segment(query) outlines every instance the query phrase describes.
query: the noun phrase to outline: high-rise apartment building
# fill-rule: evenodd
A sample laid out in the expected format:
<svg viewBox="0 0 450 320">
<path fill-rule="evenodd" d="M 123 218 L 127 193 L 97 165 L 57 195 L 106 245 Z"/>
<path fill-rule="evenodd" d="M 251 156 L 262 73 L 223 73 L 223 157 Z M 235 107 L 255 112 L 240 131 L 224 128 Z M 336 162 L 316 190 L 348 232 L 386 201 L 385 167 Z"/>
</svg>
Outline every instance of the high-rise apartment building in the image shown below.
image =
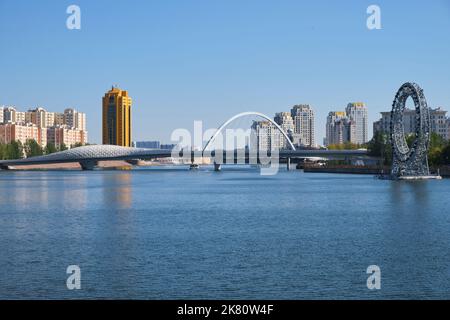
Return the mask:
<svg viewBox="0 0 450 320">
<path fill-rule="evenodd" d="M 15 123 L 18 124 L 26 124 L 26 112 L 24 112 L 16 111 L 15 118 Z"/>
<path fill-rule="evenodd" d="M 324 141 L 325 146 L 326 145 L 347 143 L 360 144 L 368 143 L 368 112 L 364 103 L 360 102 L 354 102 L 347 105 L 345 112 L 337 111 L 330 112 L 327 117 L 326 130 L 326 137 Z"/>
<path fill-rule="evenodd" d="M 112 89 L 106 93 L 103 99 L 103 119 L 102 124 L 103 130 L 103 144 L 107 144 L 131 147 L 131 113 L 132 99 L 128 96 L 128 92 L 120 89 L 116 87 L 112 87 Z"/>
<path fill-rule="evenodd" d="M 447 118 L 446 122 L 447 124 L 447 140 L 450 140 L 450 118 Z"/>
<path fill-rule="evenodd" d="M 432 109 L 430 110 L 431 132 L 434 132 L 440 136 L 444 139 L 448 139 L 448 131 L 446 113 L 448 112 L 440 108 L 435 108 L 437 109 Z"/>
<path fill-rule="evenodd" d="M 290 113 L 288 112 L 281 112 L 275 114 L 274 120 L 288 136 L 293 138 L 294 132 L 294 123 Z M 288 141 L 283 137 L 280 141 L 280 148 L 282 149 L 286 149 L 289 145 Z"/>
<path fill-rule="evenodd" d="M 353 143 L 357 143 L 356 141 L 357 131 L 355 122 L 349 118 L 345 112 L 334 111 L 329 113 L 327 117 L 326 130 L 326 137 L 324 142 L 327 146 L 336 144 Z"/>
<path fill-rule="evenodd" d="M 315 147 L 314 110 L 308 105 L 296 105 L 292 107 L 291 112 L 280 112 L 275 114 L 274 120 L 289 137 L 292 143 L 298 147 Z M 268 150 L 285 149 L 289 148 L 289 143 L 275 125 L 268 121 L 255 121 L 252 126 L 252 128 L 256 134 L 258 148 L 262 150 Z"/>
<path fill-rule="evenodd" d="M 261 150 L 266 151 L 281 150 L 281 140 L 286 138 L 281 133 L 276 126 L 269 121 L 254 121 L 252 125 L 252 131 L 253 129 L 256 137 L 257 150 L 259 151 Z"/>
<path fill-rule="evenodd" d="M 26 113 L 17 111 L 15 107 L 9 106 L 5 107 L 2 107 L 2 120 L 0 123 L 8 123 L 21 124 L 25 124 L 26 122 Z"/>
<path fill-rule="evenodd" d="M 54 143 L 58 148 L 63 143 L 69 148 L 76 144 L 87 144 L 86 115 L 73 109 L 66 109 L 64 113 L 58 113 L 50 112 L 40 107 L 24 112 L 17 111 L 15 107 L 2 107 L 0 110 L 1 133 L 0 142 L 9 143 L 14 140 L 24 143 L 29 139 L 36 140 L 43 148 L 49 143 Z M 50 135 L 50 139 L 46 138 Z"/>
<path fill-rule="evenodd" d="M 16 110 L 14 107 L 10 106 L 7 106 L 3 108 L 3 123 L 16 123 Z"/>
<path fill-rule="evenodd" d="M 333 144 L 336 139 L 333 137 L 334 133 L 334 126 L 337 121 L 341 119 L 346 117 L 346 116 L 345 112 L 337 111 L 333 111 L 328 113 L 326 124 L 326 136 L 324 141 L 324 145 L 329 146 L 327 145 Z"/>
<path fill-rule="evenodd" d="M 63 116 L 64 122 L 64 124 L 71 128 L 83 131 L 86 131 L 86 114 L 84 113 L 78 112 L 77 110 L 70 108 L 66 109 L 65 109 Z"/>
<path fill-rule="evenodd" d="M 348 104 L 346 110 L 346 114 L 349 119 L 353 122 L 356 128 L 356 132 L 355 143 L 358 144 L 363 144 L 368 142 L 368 111 L 364 103 L 360 102 L 354 102 Z"/>
<path fill-rule="evenodd" d="M 355 122 L 346 117 L 336 121 L 332 128 L 331 143 L 329 144 L 338 144 L 351 143 L 356 144 L 356 126 Z"/>
<path fill-rule="evenodd" d="M 26 124 L 5 123 L 0 125 L 0 143 L 4 143 L 7 144 L 13 141 L 19 141 L 24 145 L 28 139 L 34 140 L 43 147 L 47 144 L 47 140 L 46 129 L 42 128 L 30 123 Z"/>
<path fill-rule="evenodd" d="M 45 128 L 54 126 L 55 122 L 55 113 L 51 112 L 49 112 L 43 108 L 42 107 L 38 107 L 38 108 L 31 110 L 28 111 L 29 116 L 25 118 L 31 119 L 31 122 L 39 127 Z"/>
<path fill-rule="evenodd" d="M 47 128 L 47 142 L 52 144 L 59 148 L 64 144 L 65 146 L 70 147 L 78 143 L 85 144 L 87 143 L 87 131 L 78 130 L 64 125 L 62 126 L 54 126 L 50 128 Z"/>
<path fill-rule="evenodd" d="M 294 144 L 299 146 L 314 147 L 316 143 L 315 142 L 314 110 L 308 105 L 294 105 L 291 110 L 291 116 L 293 120 L 294 124 Z"/>
<path fill-rule="evenodd" d="M 65 120 L 65 115 L 64 113 L 56 112 L 54 114 L 54 125 L 57 126 L 65 125 L 66 121 Z"/>
</svg>

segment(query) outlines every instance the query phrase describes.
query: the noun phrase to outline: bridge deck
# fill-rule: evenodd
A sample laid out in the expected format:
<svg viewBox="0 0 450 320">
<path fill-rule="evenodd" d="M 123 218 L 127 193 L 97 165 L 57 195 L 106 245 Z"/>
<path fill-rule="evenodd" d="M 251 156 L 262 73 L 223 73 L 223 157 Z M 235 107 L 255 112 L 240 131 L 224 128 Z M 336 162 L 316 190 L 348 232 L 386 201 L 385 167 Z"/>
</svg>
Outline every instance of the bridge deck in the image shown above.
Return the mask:
<svg viewBox="0 0 450 320">
<path fill-rule="evenodd" d="M 150 149 L 130 148 L 106 145 L 97 145 L 95 146 L 85 146 L 48 155 L 14 160 L 0 160 L 0 167 L 32 165 L 41 164 L 68 163 L 74 162 L 85 163 L 91 163 L 100 161 L 119 160 L 149 160 L 159 158 L 173 157 L 172 150 Z M 282 150 L 277 153 L 275 152 L 260 155 L 263 157 L 296 158 L 303 158 L 314 157 L 332 159 L 339 159 L 352 157 L 369 158 L 366 150 Z M 227 162 L 233 159 L 235 161 L 243 160 L 258 159 L 258 154 L 243 150 L 225 151 L 219 150 L 210 152 L 195 151 L 179 152 L 175 155 L 181 158 L 186 159 L 202 157 L 213 157 L 226 160 L 222 162 Z"/>
</svg>

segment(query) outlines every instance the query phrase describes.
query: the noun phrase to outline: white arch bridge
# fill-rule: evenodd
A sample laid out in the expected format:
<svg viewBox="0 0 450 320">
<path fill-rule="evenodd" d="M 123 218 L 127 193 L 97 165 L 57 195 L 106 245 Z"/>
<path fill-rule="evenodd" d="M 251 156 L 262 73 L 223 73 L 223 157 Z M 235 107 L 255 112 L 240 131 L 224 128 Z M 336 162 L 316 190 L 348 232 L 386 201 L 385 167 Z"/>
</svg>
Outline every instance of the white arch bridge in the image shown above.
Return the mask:
<svg viewBox="0 0 450 320">
<path fill-rule="evenodd" d="M 250 112 L 246 112 L 240 113 L 232 117 L 222 124 L 215 133 L 209 140 L 203 149 L 203 152 L 205 152 L 209 146 L 213 143 L 220 133 L 231 123 L 237 119 L 243 117 L 251 115 L 260 117 L 268 121 L 274 126 L 277 128 L 277 129 L 283 136 L 288 143 L 290 147 L 291 150 L 296 150 L 296 149 L 287 133 L 272 119 L 266 115 L 263 114 L 258 112 L 248 111 Z"/>
<path fill-rule="evenodd" d="M 0 169 L 10 169 L 15 166 L 21 166 L 47 164 L 70 163 L 80 163 L 82 170 L 93 170 L 99 161 L 108 161 L 121 160 L 133 162 L 137 160 L 151 160 L 161 158 L 174 157 L 185 159 L 192 159 L 205 156 L 224 159 L 221 163 L 260 163 L 260 159 L 258 154 L 254 154 L 250 151 L 246 149 L 230 151 L 220 150 L 206 150 L 225 127 L 238 118 L 250 115 L 255 115 L 264 118 L 275 126 L 281 133 L 287 141 L 291 150 L 281 150 L 276 152 L 276 156 L 282 159 L 286 159 L 289 167 L 291 159 L 319 157 L 329 159 L 368 158 L 366 150 L 296 150 L 289 137 L 282 129 L 282 128 L 266 115 L 256 112 L 245 112 L 237 115 L 224 122 L 206 144 L 202 151 L 181 150 L 149 149 L 124 147 L 111 145 L 89 145 L 47 155 L 14 160 L 0 160 Z M 265 152 L 265 157 L 271 157 L 273 152 Z"/>
</svg>

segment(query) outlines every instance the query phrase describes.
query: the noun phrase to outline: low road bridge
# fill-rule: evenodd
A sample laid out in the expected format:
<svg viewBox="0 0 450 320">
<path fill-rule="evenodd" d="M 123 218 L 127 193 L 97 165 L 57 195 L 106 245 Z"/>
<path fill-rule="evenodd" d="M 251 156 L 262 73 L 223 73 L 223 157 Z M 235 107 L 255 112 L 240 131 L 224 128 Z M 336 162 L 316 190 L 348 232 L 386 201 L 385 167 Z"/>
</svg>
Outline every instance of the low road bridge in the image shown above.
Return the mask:
<svg viewBox="0 0 450 320">
<path fill-rule="evenodd" d="M 110 145 L 89 145 L 47 155 L 14 160 L 0 160 L 0 169 L 9 169 L 15 166 L 67 163 L 79 163 L 83 170 L 93 170 L 99 161 L 105 161 L 122 160 L 126 161 L 137 160 L 150 160 L 160 158 L 173 157 L 172 150 L 154 149 L 147 149 L 123 147 Z M 366 150 L 281 150 L 277 156 L 282 159 L 287 159 L 289 164 L 291 159 L 317 158 L 334 159 L 341 159 L 356 158 L 365 159 L 369 158 Z M 211 157 L 215 159 L 223 159 L 223 163 L 260 163 L 259 159 L 256 154 L 251 153 L 246 150 L 224 151 L 193 151 L 186 150 L 175 153 L 175 155 L 183 159 L 192 159 L 200 157 Z M 269 153 L 265 156 L 270 157 L 273 155 Z"/>
</svg>

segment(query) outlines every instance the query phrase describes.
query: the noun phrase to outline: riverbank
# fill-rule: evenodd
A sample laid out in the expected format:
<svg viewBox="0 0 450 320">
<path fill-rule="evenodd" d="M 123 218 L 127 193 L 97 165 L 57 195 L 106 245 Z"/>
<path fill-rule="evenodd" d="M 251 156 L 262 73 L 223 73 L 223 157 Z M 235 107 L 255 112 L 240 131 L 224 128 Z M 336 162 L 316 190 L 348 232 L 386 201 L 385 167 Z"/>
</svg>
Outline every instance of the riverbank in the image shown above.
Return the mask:
<svg viewBox="0 0 450 320">
<path fill-rule="evenodd" d="M 439 174 L 443 177 L 450 177 L 450 166 L 444 166 L 440 168 L 439 169 Z"/>
<path fill-rule="evenodd" d="M 304 172 L 315 173 L 331 173 L 354 174 L 364 174 L 377 175 L 390 172 L 390 167 L 385 167 L 382 170 L 380 167 L 368 166 L 304 166 Z M 450 166 L 444 166 L 439 168 L 439 174 L 443 177 L 450 178 Z M 437 173 L 437 170 L 432 170 L 431 169 L 432 173 Z"/>
<path fill-rule="evenodd" d="M 387 166 L 382 169 L 377 166 L 353 166 L 349 165 L 333 166 L 327 166 L 308 165 L 300 167 L 307 173 L 329 173 L 352 174 L 362 174 L 375 175 L 390 173 L 390 167 Z M 104 169 L 108 169 L 127 170 L 132 169 L 133 166 L 143 167 L 150 166 L 163 166 L 169 163 L 163 163 L 143 161 L 138 161 L 130 163 L 126 161 L 99 161 L 97 168 Z M 10 168 L 13 170 L 25 171 L 30 170 L 81 170 L 81 166 L 77 162 L 73 163 L 42 164 L 37 165 L 15 166 Z M 439 168 L 439 174 L 443 177 L 450 178 L 450 166 L 444 166 Z M 437 170 L 431 169 L 432 173 L 437 173 Z"/>
<path fill-rule="evenodd" d="M 383 170 L 379 167 L 359 166 L 304 166 L 304 172 L 319 173 L 332 173 L 355 174 L 369 174 L 374 175 L 381 174 Z M 389 172 L 389 168 L 385 168 L 383 173 Z"/>
<path fill-rule="evenodd" d="M 19 166 L 15 166 L 10 169 L 15 170 L 81 170 L 81 167 L 79 163 L 73 162 L 75 163 L 65 163 L 45 164 L 33 165 Z M 130 168 L 131 170 L 132 165 L 125 161 L 99 161 L 98 166 L 100 168 L 106 169 L 125 168 Z"/>
</svg>

